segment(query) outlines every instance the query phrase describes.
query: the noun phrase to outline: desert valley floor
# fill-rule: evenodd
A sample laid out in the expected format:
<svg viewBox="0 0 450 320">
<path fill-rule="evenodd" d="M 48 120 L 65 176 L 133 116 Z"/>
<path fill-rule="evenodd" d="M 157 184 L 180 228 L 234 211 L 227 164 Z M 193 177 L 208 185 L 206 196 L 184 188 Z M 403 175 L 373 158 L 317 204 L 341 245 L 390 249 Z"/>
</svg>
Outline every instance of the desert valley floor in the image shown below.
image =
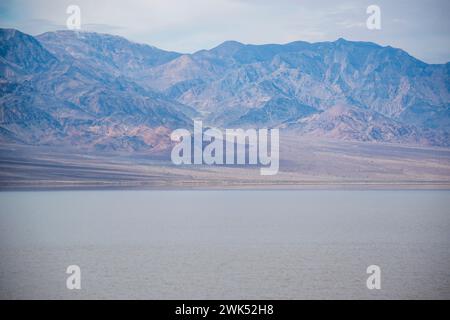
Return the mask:
<svg viewBox="0 0 450 320">
<path fill-rule="evenodd" d="M 92 153 L 75 150 L 13 145 L 0 145 L 0 190 L 31 190 L 48 189 L 52 190 L 65 189 L 71 190 L 82 189 L 236 189 L 293 189 L 304 188 L 309 189 L 334 188 L 365 189 L 448 189 L 450 185 L 450 149 L 430 147 L 402 146 L 394 144 L 349 142 L 305 139 L 291 136 L 282 136 L 280 151 L 280 172 L 273 176 L 260 176 L 259 167 L 240 166 L 196 166 L 192 165 L 176 166 L 171 163 L 167 155 L 136 154 L 132 156 L 115 153 Z"/>
</svg>

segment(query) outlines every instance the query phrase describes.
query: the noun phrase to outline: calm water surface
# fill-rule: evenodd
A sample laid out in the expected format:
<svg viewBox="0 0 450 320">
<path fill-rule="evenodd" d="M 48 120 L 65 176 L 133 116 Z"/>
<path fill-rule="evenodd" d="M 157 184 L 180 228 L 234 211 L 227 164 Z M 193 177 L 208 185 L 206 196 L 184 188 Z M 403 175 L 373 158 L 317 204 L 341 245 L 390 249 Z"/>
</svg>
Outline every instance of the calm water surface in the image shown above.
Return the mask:
<svg viewBox="0 0 450 320">
<path fill-rule="evenodd" d="M 0 299 L 41 299 L 48 298 L 81 299 L 119 298 L 124 299 L 340 299 L 356 298 L 367 299 L 450 298 L 450 191 L 94 191 L 72 192 L 0 192 Z M 80 265 L 82 274 L 82 290 L 66 290 L 66 267 L 73 264 Z M 382 269 L 382 290 L 366 289 L 366 267 L 374 263 Z"/>
</svg>

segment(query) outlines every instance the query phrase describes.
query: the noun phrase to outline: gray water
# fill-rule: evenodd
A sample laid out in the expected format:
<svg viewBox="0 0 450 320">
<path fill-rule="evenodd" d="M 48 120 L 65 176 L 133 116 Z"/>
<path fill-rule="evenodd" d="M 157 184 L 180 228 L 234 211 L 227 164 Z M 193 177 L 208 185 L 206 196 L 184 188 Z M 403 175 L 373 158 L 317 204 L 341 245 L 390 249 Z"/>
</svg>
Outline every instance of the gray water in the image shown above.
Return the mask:
<svg viewBox="0 0 450 320">
<path fill-rule="evenodd" d="M 5 299 L 113 299 L 347 299 L 351 298 L 364 299 L 450 299 L 450 191 L 85 191 L 67 192 L 0 192 L 0 298 Z M 66 267 L 74 264 L 81 267 L 81 290 L 67 290 L 66 285 Z M 366 267 L 374 264 L 381 267 L 381 290 L 369 290 L 366 286 Z"/>
</svg>

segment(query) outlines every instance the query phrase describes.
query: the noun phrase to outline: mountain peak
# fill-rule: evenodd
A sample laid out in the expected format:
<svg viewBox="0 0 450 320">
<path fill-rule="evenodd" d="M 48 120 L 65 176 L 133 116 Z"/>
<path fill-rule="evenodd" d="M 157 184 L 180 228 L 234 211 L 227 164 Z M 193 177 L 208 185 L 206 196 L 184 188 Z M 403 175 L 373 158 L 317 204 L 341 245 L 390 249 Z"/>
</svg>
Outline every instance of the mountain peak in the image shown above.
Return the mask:
<svg viewBox="0 0 450 320">
<path fill-rule="evenodd" d="M 0 37 L 2 38 L 15 36 L 14 35 L 17 33 L 22 33 L 16 29 L 8 28 L 0 28 Z"/>
<path fill-rule="evenodd" d="M 88 31 L 61 30 L 46 32 L 36 36 L 37 39 L 42 40 L 50 40 L 54 39 L 59 41 L 62 39 L 71 39 L 76 38 L 77 40 L 90 42 L 95 41 L 111 41 L 128 43 L 135 44 L 131 41 L 125 38 L 120 36 L 103 33 Z M 140 45 L 139 43 L 135 45 Z"/>
<path fill-rule="evenodd" d="M 119 36 L 100 33 L 81 31 L 60 30 L 53 32 L 46 32 L 36 37 L 43 46 L 57 57 L 63 60 L 75 58 L 78 60 L 84 59 L 95 67 L 100 69 L 105 68 L 119 69 L 124 72 L 129 71 L 140 71 L 144 65 L 148 67 L 166 63 L 180 56 L 179 53 L 167 51 L 151 46 L 130 41 L 123 37 Z"/>
<path fill-rule="evenodd" d="M 6 41 L 10 41 L 15 38 L 18 39 L 25 39 L 29 41 L 35 41 L 33 37 L 30 35 L 24 33 L 16 29 L 10 28 L 0 28 L 0 41 L 4 42 Z"/>
<path fill-rule="evenodd" d="M 55 57 L 51 54 L 32 36 L 21 32 L 15 29 L 0 29 L 0 57 L 4 58 L 5 60 L 11 68 L 17 71 L 16 66 L 23 72 L 26 73 L 36 71 L 45 68 L 55 62 Z"/>
<path fill-rule="evenodd" d="M 237 41 L 231 40 L 229 40 L 224 42 L 210 50 L 210 51 L 219 55 L 230 55 L 234 53 L 240 49 L 245 45 Z"/>
<path fill-rule="evenodd" d="M 224 46 L 227 47 L 241 46 L 245 45 L 243 43 L 233 40 L 229 40 L 225 41 L 217 47 L 221 46 L 224 47 Z"/>
<path fill-rule="evenodd" d="M 366 41 L 348 40 L 344 38 L 341 37 L 336 40 L 330 43 L 340 46 L 345 46 L 349 45 L 362 47 L 373 48 L 383 48 L 380 45 L 373 42 Z"/>
</svg>

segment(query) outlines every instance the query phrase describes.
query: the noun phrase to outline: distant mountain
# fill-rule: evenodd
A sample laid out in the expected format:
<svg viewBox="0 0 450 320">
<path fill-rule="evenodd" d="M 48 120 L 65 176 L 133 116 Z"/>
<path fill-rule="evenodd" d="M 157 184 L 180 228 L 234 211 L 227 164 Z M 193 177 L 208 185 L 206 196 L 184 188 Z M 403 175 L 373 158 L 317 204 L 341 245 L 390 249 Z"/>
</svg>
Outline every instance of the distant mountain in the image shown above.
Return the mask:
<svg viewBox="0 0 450 320">
<path fill-rule="evenodd" d="M 344 104 L 372 110 L 389 117 L 431 127 L 442 124 L 448 126 L 450 97 L 449 90 L 450 84 L 449 65 L 429 65 L 412 57 L 402 50 L 364 42 L 352 42 L 341 39 L 334 42 L 315 43 L 295 42 L 284 45 L 245 45 L 227 42 L 209 51 L 201 51 L 190 57 L 189 68 L 194 69 L 201 63 L 209 65 L 209 69 L 202 74 L 194 73 L 196 84 L 182 92 L 178 92 L 175 96 L 179 101 L 217 115 L 217 109 L 228 113 L 230 109 L 237 108 L 244 114 L 250 109 L 261 108 L 274 97 L 282 96 L 322 111 L 337 104 Z M 160 66 L 158 70 L 166 67 L 172 81 L 165 84 L 167 93 L 181 81 L 193 81 L 193 78 L 186 77 L 188 67 L 186 62 L 181 70 L 175 70 L 167 65 Z M 177 64 L 177 59 L 186 59 L 182 56 L 172 61 L 171 65 Z M 215 74 L 211 75 L 211 70 L 218 70 Z"/>
<path fill-rule="evenodd" d="M 257 126 L 267 126 L 272 127 L 290 123 L 313 114 L 319 113 L 319 110 L 310 106 L 302 104 L 302 103 L 294 98 L 279 96 L 277 96 L 272 98 L 259 108 L 253 108 L 247 111 L 244 115 L 239 117 L 236 121 L 231 122 L 231 126 L 242 126 L 246 127 Z"/>
<path fill-rule="evenodd" d="M 133 64 L 144 63 L 154 66 L 178 55 L 146 46 L 136 45 L 121 38 L 96 34 L 76 34 L 72 32 L 57 32 L 53 35 L 47 34 L 42 35 L 43 41 L 38 41 L 34 38 L 15 30 L 1 30 L 2 47 L 1 58 L 5 67 L 1 69 L 0 80 L 1 91 L 0 104 L 2 112 L 1 136 L 5 140 L 14 140 L 29 144 L 70 145 L 105 150 L 120 150 L 133 151 L 141 149 L 165 149 L 170 142 L 168 134 L 171 130 L 180 126 L 191 126 L 191 116 L 196 114 L 195 110 L 179 103 L 158 92 L 140 86 L 131 79 L 121 73 L 127 61 L 130 71 Z M 134 62 L 126 58 L 136 54 Z M 145 57 L 153 52 L 155 56 Z"/>
<path fill-rule="evenodd" d="M 9 80 L 14 79 L 19 76 L 28 75 L 26 74 L 43 72 L 47 70 L 57 62 L 57 59 L 50 53 L 33 37 L 22 33 L 13 29 L 0 29 L 0 41 L 1 45 L 0 50 L 0 69 L 1 75 Z"/>
<path fill-rule="evenodd" d="M 447 145 L 450 126 L 450 64 L 440 65 L 430 65 L 416 59 L 402 50 L 366 42 L 353 42 L 340 39 L 334 42 L 310 43 L 298 41 L 282 45 L 246 45 L 236 42 L 228 41 L 210 50 L 203 50 L 191 55 L 180 56 L 169 63 L 154 68 L 155 73 L 147 72 L 144 85 L 162 90 L 172 98 L 198 109 L 211 124 L 222 126 L 277 126 L 300 133 L 317 136 L 330 136 L 326 130 L 315 130 L 319 127 L 333 127 L 340 117 L 326 117 L 330 108 L 344 112 L 341 116 L 362 115 L 352 120 L 362 122 L 347 128 L 346 133 L 335 131 L 332 136 L 337 139 L 349 139 Z M 375 132 L 390 132 L 390 134 L 363 134 L 359 129 L 372 126 Z M 395 134 L 400 125 L 416 132 L 412 135 Z M 379 124 L 378 128 L 374 121 L 382 118 L 390 119 Z M 308 117 L 312 112 L 318 115 Z"/>
<path fill-rule="evenodd" d="M 0 34 L 0 105 L 3 116 L 0 133 L 1 140 L 32 144 L 71 145 L 102 150 L 162 150 L 170 143 L 168 135 L 173 128 L 192 126 L 192 118 L 201 118 L 208 125 L 223 127 L 277 127 L 298 135 L 348 140 L 390 142 L 450 146 L 450 64 L 430 65 L 414 58 L 402 50 L 366 42 L 353 42 L 342 39 L 332 42 L 311 43 L 299 41 L 286 44 L 248 45 L 230 40 L 210 50 L 202 50 L 192 54 L 181 54 L 131 42 L 123 38 L 104 34 L 66 31 L 50 32 L 34 37 L 9 29 L 1 29 Z"/>
<path fill-rule="evenodd" d="M 48 32 L 35 37 L 41 44 L 61 61 L 67 61 L 71 63 L 78 61 L 83 63 L 85 67 L 88 66 L 100 71 L 118 75 L 131 76 L 142 70 L 164 64 L 182 55 L 181 54 L 162 50 L 148 45 L 138 44 L 127 40 L 121 37 L 104 34 L 81 32 L 77 33 L 72 31 L 57 31 L 55 32 Z"/>
</svg>

